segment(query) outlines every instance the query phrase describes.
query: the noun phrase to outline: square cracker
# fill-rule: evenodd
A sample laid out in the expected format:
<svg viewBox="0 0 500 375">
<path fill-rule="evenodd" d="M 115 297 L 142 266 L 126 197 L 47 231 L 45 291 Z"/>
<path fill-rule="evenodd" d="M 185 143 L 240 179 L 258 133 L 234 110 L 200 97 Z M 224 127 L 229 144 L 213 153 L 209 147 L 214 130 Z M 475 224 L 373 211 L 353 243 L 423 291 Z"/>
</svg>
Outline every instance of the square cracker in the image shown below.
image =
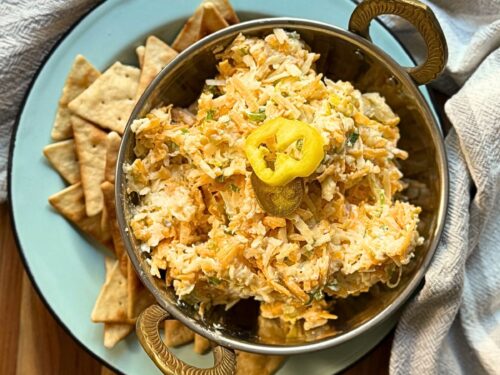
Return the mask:
<svg viewBox="0 0 500 375">
<path fill-rule="evenodd" d="M 106 149 L 106 158 L 104 178 L 106 182 L 107 181 L 114 183 L 115 179 L 116 161 L 117 163 L 118 154 L 121 142 L 121 137 L 115 132 L 111 132 L 107 134 Z"/>
<path fill-rule="evenodd" d="M 58 212 L 84 232 L 98 241 L 109 247 L 111 238 L 109 233 L 102 232 L 101 225 L 101 215 L 96 215 L 89 218 L 86 214 L 84 195 L 81 182 L 68 187 L 57 193 L 50 196 L 49 198 L 49 202 Z"/>
<path fill-rule="evenodd" d="M 128 316 L 131 320 L 137 318 L 140 313 L 155 302 L 155 300 L 153 296 L 145 286 L 141 282 L 134 269 L 132 262 L 128 258 L 128 271 L 127 275 L 128 289 Z"/>
<path fill-rule="evenodd" d="M 68 75 L 60 98 L 55 120 L 51 134 L 52 139 L 57 141 L 71 138 L 72 134 L 72 130 L 70 122 L 71 111 L 68 108 L 68 104 L 85 90 L 100 76 L 100 72 L 89 62 L 81 55 L 77 55 L 75 59 Z"/>
<path fill-rule="evenodd" d="M 103 208 L 103 196 L 100 185 L 104 179 L 104 174 L 106 159 L 106 143 L 107 137 L 106 133 L 94 125 L 76 116 L 72 116 L 71 121 L 75 138 L 76 150 L 80 166 L 80 172 L 85 198 L 86 212 L 88 216 L 93 216 L 101 212 Z"/>
<path fill-rule="evenodd" d="M 47 145 L 43 148 L 43 153 L 54 168 L 69 184 L 74 184 L 80 181 L 80 175 L 79 164 L 76 156 L 75 143 L 73 139 L 62 141 Z"/>
<path fill-rule="evenodd" d="M 116 217 L 115 201 L 114 190 L 114 185 L 108 181 L 106 181 L 101 184 L 101 189 L 103 196 L 104 202 L 108 216 L 109 224 L 110 228 L 111 236 L 113 240 L 114 248 L 115 253 L 119 263 L 119 267 L 123 275 L 126 277 L 128 273 L 128 256 L 126 251 L 125 246 L 121 237 L 119 226 Z"/>
<path fill-rule="evenodd" d="M 86 119 L 104 128 L 112 130 L 122 134 L 126 124 L 135 104 L 135 97 L 138 85 L 140 73 L 139 69 L 116 62 L 97 79 L 91 86 L 75 99 L 68 104 L 69 109 L 81 117 Z"/>
<path fill-rule="evenodd" d="M 137 91 L 136 97 L 140 97 L 146 88 L 161 70 L 165 66 L 177 56 L 177 52 L 158 38 L 154 36 L 149 36 L 147 39 L 145 48 L 144 57 L 139 83 Z"/>
<path fill-rule="evenodd" d="M 109 217 L 106 208 L 105 204 L 100 215 L 101 217 L 101 231 L 104 233 L 111 233 Z M 113 249 L 114 251 L 114 247 L 113 245 Z"/>
</svg>

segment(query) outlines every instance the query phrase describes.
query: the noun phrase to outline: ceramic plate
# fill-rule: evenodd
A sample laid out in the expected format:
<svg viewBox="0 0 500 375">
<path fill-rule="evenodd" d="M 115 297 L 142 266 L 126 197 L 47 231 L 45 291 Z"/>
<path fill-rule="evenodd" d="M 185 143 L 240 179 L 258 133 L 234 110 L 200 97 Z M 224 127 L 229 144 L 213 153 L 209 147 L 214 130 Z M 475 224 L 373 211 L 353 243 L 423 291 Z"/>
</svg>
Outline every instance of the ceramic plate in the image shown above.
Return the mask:
<svg viewBox="0 0 500 375">
<path fill-rule="evenodd" d="M 128 64 L 136 64 L 135 48 L 144 42 L 147 35 L 154 34 L 170 42 L 201 0 L 168 1 L 162 0 L 108 0 L 96 8 L 80 21 L 55 48 L 39 72 L 25 101 L 13 140 L 10 174 L 10 199 L 16 234 L 26 267 L 43 298 L 54 314 L 80 344 L 111 367 L 126 374 L 155 374 L 160 373 L 138 344 L 135 336 L 131 335 L 110 351 L 103 347 L 103 325 L 90 322 L 90 314 L 104 278 L 103 251 L 83 237 L 64 219 L 53 211 L 47 201 L 48 196 L 62 189 L 65 183 L 48 164 L 42 155 L 43 146 L 51 142 L 50 135 L 59 97 L 67 74 L 76 54 L 81 53 L 100 70 L 104 70 L 117 59 Z M 273 16 L 291 16 L 326 22 L 345 29 L 355 4 L 349 0 L 315 0 L 314 4 L 300 0 L 275 1 L 263 0 L 231 0 L 242 20 Z M 354 362 L 376 345 L 395 324 L 396 318 L 392 317 L 363 336 L 334 349 L 290 358 L 278 373 L 282 375 L 295 374 L 323 375 L 337 372 Z M 412 60 L 393 36 L 380 23 L 374 22 L 371 29 L 372 40 L 402 65 L 413 66 Z M 201 356 L 194 354 L 190 345 L 173 351 L 189 363 L 201 367 L 209 367 L 212 363 L 212 355 Z M 426 89 L 422 88 L 425 97 L 430 101 Z"/>
</svg>

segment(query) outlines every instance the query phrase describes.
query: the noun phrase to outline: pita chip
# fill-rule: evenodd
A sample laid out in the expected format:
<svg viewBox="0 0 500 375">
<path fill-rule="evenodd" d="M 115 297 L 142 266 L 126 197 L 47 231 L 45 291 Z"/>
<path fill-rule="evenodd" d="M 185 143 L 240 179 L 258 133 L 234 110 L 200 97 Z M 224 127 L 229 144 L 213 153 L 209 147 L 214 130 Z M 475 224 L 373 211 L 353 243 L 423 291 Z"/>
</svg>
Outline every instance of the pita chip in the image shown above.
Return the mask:
<svg viewBox="0 0 500 375">
<path fill-rule="evenodd" d="M 165 344 L 170 347 L 175 347 L 183 345 L 192 342 L 194 339 L 194 332 L 188 328 L 179 321 L 175 320 L 166 320 L 164 325 L 165 329 L 164 338 Z"/>
<path fill-rule="evenodd" d="M 194 349 L 195 353 L 200 354 L 204 354 L 208 352 L 210 350 L 211 346 L 210 341 L 202 336 L 198 334 L 195 334 L 194 341 Z"/>
<path fill-rule="evenodd" d="M 122 134 L 135 104 L 135 97 L 139 81 L 140 71 L 138 68 L 124 65 L 117 61 L 107 70 L 86 90 L 75 99 L 68 104 L 69 109 L 79 116 L 104 128 L 112 130 Z"/>
<path fill-rule="evenodd" d="M 205 36 L 211 33 L 228 26 L 228 24 L 222 16 L 216 7 L 212 2 L 204 2 L 196 9 L 195 13 L 191 16 L 183 27 L 171 46 L 178 51 L 182 51 Z"/>
<path fill-rule="evenodd" d="M 172 48 L 173 48 L 177 51 L 182 51 L 203 37 L 201 33 L 204 10 L 204 7 L 199 6 L 196 10 L 192 16 L 188 20 L 184 25 L 180 32 L 172 44 Z"/>
<path fill-rule="evenodd" d="M 118 133 L 114 132 L 107 133 L 106 150 L 106 158 L 104 178 L 106 182 L 107 181 L 114 183 L 115 177 L 116 164 L 121 141 L 121 138 Z"/>
<path fill-rule="evenodd" d="M 68 75 L 60 98 L 55 120 L 51 134 L 52 139 L 57 141 L 71 138 L 72 134 L 72 128 L 70 122 L 71 111 L 68 108 L 68 104 L 85 90 L 100 76 L 100 72 L 81 55 L 77 55 L 75 59 Z"/>
<path fill-rule="evenodd" d="M 126 276 L 128 273 L 128 256 L 126 251 L 125 246 L 121 237 L 119 226 L 116 217 L 115 201 L 114 190 L 114 185 L 108 181 L 106 181 L 101 184 L 101 189 L 109 220 L 111 236 L 113 240 L 114 250 L 119 263 L 119 267 L 123 275 Z"/>
<path fill-rule="evenodd" d="M 110 272 L 106 277 L 106 281 L 102 287 L 91 315 L 91 321 L 105 323 L 128 323 L 133 324 L 133 320 L 129 320 L 127 317 L 127 302 L 128 294 L 126 277 L 121 273 L 118 261 L 116 261 Z"/>
<path fill-rule="evenodd" d="M 78 161 L 76 156 L 75 143 L 73 139 L 62 141 L 47 145 L 43 148 L 43 153 L 54 168 L 69 184 L 74 184 L 80 181 L 80 173 Z"/>
<path fill-rule="evenodd" d="M 224 19 L 230 24 L 235 24 L 240 22 L 238 17 L 228 0 L 206 0 L 202 1 L 205 3 L 209 2 L 213 3 Z"/>
<path fill-rule="evenodd" d="M 114 266 L 117 260 L 109 256 L 105 256 L 104 258 L 105 268 L 105 273 L 106 277 L 105 282 L 107 282 L 111 273 L 112 269 Z"/>
<path fill-rule="evenodd" d="M 86 212 L 88 216 L 93 216 L 101 212 L 103 208 L 103 197 L 100 185 L 104 179 L 104 172 L 106 160 L 106 141 L 107 137 L 106 133 L 94 125 L 76 116 L 72 116 L 71 120 L 75 137 L 76 151 L 80 166 L 80 172 L 85 198 Z"/>
<path fill-rule="evenodd" d="M 104 323 L 104 346 L 109 349 L 113 348 L 116 344 L 127 336 L 132 332 L 134 328 L 134 324 L 110 323 Z"/>
<path fill-rule="evenodd" d="M 146 287 L 144 287 L 136 273 L 132 263 L 128 258 L 128 271 L 127 275 L 128 287 L 128 316 L 131 320 L 137 318 L 140 313 L 155 302 L 155 300 L 153 296 Z"/>
<path fill-rule="evenodd" d="M 275 373 L 280 367 L 284 361 L 285 357 L 281 356 L 269 356 L 239 351 L 236 351 L 236 375 L 271 375 Z"/>
<path fill-rule="evenodd" d="M 158 38 L 154 36 L 149 36 L 147 39 L 145 48 L 144 57 L 139 83 L 136 96 L 138 98 L 144 91 L 151 82 L 162 69 L 165 66 L 177 56 L 177 52 Z"/>
<path fill-rule="evenodd" d="M 139 66 L 142 70 L 143 63 L 144 61 L 145 47 L 142 45 L 136 48 L 136 54 L 138 59 L 139 65 Z"/>
<path fill-rule="evenodd" d="M 49 198 L 49 202 L 56 210 L 85 233 L 102 243 L 109 246 L 110 238 L 108 234 L 102 232 L 101 227 L 101 215 L 97 215 L 89 217 L 86 215 L 86 211 L 83 190 L 81 182 L 68 187 L 57 193 L 50 196 Z"/>
<path fill-rule="evenodd" d="M 229 26 L 229 25 L 223 17 L 215 5 L 211 2 L 207 2 L 202 5 L 204 8 L 204 12 L 202 26 L 202 37 Z"/>
</svg>

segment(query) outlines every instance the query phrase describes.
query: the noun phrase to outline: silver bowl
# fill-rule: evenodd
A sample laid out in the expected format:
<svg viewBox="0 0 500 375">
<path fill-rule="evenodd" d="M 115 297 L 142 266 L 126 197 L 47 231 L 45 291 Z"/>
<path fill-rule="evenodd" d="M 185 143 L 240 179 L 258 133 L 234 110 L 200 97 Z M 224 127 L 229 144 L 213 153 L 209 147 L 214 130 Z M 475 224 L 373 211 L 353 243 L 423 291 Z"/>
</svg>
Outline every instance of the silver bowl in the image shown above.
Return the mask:
<svg viewBox="0 0 500 375">
<path fill-rule="evenodd" d="M 403 305 L 420 284 L 438 243 L 443 226 L 447 207 L 448 175 L 442 132 L 428 105 L 416 85 L 426 83 L 440 74 L 446 62 L 446 45 L 440 28 L 430 9 L 415 0 L 369 0 L 358 6 L 351 17 L 348 31 L 326 24 L 307 20 L 284 18 L 260 19 L 241 23 L 212 34 L 185 50 L 158 75 L 139 100 L 128 122 L 120 149 L 116 179 L 117 217 L 128 253 L 141 280 L 154 296 L 158 304 L 146 309 L 137 321 L 137 333 L 145 350 L 164 373 L 190 373 L 193 368 L 174 357 L 162 342 L 158 329 L 161 322 L 169 318 L 178 319 L 195 332 L 220 345 L 214 349 L 215 363 L 214 368 L 202 370 L 223 374 L 232 372 L 234 367 L 234 349 L 264 354 L 287 355 L 309 352 L 337 346 L 360 335 L 384 321 Z M 251 301 L 242 302 L 226 312 L 215 310 L 202 319 L 190 305 L 179 302 L 173 290 L 165 286 L 165 282 L 152 276 L 128 223 L 137 197 L 127 195 L 123 164 L 134 160 L 134 136 L 129 127 L 135 119 L 144 117 L 151 109 L 166 104 L 186 107 L 197 99 L 206 79 L 215 76 L 216 66 L 213 51 L 215 47 L 228 45 L 239 33 L 254 36 L 262 36 L 270 33 L 275 27 L 297 31 L 313 51 L 322 54 L 316 69 L 331 79 L 349 81 L 362 92 L 376 91 L 384 96 L 391 107 L 400 117 L 401 138 L 399 146 L 409 152 L 410 157 L 401 164 L 405 177 L 418 182 L 421 187 L 409 196 L 411 202 L 422 207 L 419 231 L 425 239 L 424 244 L 416 249 L 415 257 L 407 267 L 398 286 L 393 289 L 380 285 L 374 286 L 369 292 L 337 302 L 335 312 L 340 318 L 331 322 L 319 332 L 313 331 L 294 339 L 289 339 L 275 330 L 272 336 L 261 337 L 256 333 L 257 309 Z M 403 68 L 369 40 L 368 27 L 371 19 L 382 13 L 397 14 L 408 19 L 420 30 L 428 47 L 428 60 L 418 68 Z"/>
</svg>

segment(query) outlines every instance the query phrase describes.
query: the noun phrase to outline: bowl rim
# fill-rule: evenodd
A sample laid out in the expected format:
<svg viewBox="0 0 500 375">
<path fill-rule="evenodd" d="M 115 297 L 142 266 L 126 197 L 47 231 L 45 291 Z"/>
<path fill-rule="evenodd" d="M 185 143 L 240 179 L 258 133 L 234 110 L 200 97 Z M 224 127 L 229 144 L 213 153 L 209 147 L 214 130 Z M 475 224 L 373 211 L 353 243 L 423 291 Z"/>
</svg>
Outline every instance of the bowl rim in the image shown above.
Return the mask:
<svg viewBox="0 0 500 375">
<path fill-rule="evenodd" d="M 337 346 L 362 334 L 384 321 L 401 307 L 417 289 L 424 277 L 441 238 L 448 208 L 449 178 L 447 159 L 442 130 L 414 81 L 403 68 L 379 47 L 362 37 L 344 29 L 322 22 L 299 18 L 287 17 L 274 17 L 245 21 L 220 30 L 198 41 L 183 51 L 157 75 L 138 100 L 124 130 L 118 156 L 115 180 L 115 190 L 116 212 L 120 233 L 131 261 L 142 282 L 154 296 L 158 304 L 170 314 L 197 333 L 225 347 L 250 352 L 269 355 L 289 355 L 307 353 Z M 254 31 L 260 28 L 287 28 L 291 29 L 295 27 L 307 27 L 333 34 L 342 39 L 371 51 L 387 66 L 397 74 L 397 78 L 410 90 L 418 102 L 426 120 L 430 123 L 431 138 L 435 146 L 440 188 L 439 203 L 433 241 L 429 244 L 429 249 L 420 266 L 405 288 L 395 297 L 394 301 L 378 313 L 355 328 L 333 337 L 293 345 L 274 345 L 253 343 L 240 339 L 225 336 L 224 333 L 208 329 L 202 326 L 195 320 L 184 315 L 179 308 L 163 299 L 157 287 L 142 275 L 143 270 L 134 251 L 125 217 L 124 200 L 125 175 L 123 168 L 126 146 L 132 137 L 130 127 L 132 123 L 138 116 L 144 104 L 163 78 L 202 48 L 212 47 L 229 35 Z"/>
</svg>

